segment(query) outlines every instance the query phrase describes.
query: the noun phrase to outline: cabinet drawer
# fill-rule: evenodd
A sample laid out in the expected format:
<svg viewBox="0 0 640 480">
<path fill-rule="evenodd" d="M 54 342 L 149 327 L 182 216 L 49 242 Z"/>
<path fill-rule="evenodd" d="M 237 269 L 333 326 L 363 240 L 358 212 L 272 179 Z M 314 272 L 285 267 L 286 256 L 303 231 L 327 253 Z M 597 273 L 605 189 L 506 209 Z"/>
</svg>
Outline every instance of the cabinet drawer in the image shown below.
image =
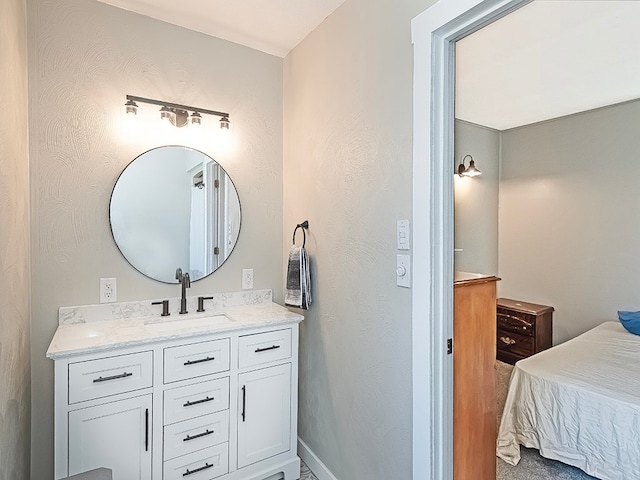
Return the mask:
<svg viewBox="0 0 640 480">
<path fill-rule="evenodd" d="M 239 337 L 239 368 L 241 369 L 289 358 L 291 357 L 291 329 L 285 329 L 276 331 L 243 336 Z"/>
<path fill-rule="evenodd" d="M 169 383 L 181 380 L 198 377 L 229 370 L 230 362 L 230 339 L 223 339 L 175 347 L 164 348 L 164 383 Z"/>
<path fill-rule="evenodd" d="M 69 404 L 75 403 L 146 388 L 152 386 L 153 353 L 149 351 L 139 353 L 108 357 L 69 364 L 68 368 L 69 378 Z"/>
<path fill-rule="evenodd" d="M 499 329 L 497 333 L 497 350 L 503 352 L 507 352 L 526 357 L 532 355 L 534 352 L 534 340 L 532 336 L 517 334 L 519 333 L 507 332 Z"/>
<path fill-rule="evenodd" d="M 222 444 L 164 462 L 164 470 L 163 480 L 208 480 L 219 476 L 228 473 L 228 443 Z"/>
<path fill-rule="evenodd" d="M 497 311 L 497 328 L 507 331 L 531 336 L 534 335 L 535 327 L 535 316 L 524 313 L 498 308 Z"/>
<path fill-rule="evenodd" d="M 222 443 L 227 442 L 229 438 L 229 410 L 219 412 L 170 425 L 164 428 L 164 459 L 171 459 Z"/>
<path fill-rule="evenodd" d="M 167 425 L 224 410 L 229 408 L 229 377 L 195 384 L 164 391 L 164 424 Z"/>
</svg>

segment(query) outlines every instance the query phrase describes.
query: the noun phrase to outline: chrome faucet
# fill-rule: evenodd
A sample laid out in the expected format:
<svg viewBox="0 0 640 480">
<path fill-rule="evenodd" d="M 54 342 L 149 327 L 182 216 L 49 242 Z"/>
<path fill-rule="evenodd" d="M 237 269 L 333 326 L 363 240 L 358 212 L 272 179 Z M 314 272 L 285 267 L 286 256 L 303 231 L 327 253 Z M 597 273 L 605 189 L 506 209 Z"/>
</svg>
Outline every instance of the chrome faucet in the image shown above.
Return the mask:
<svg viewBox="0 0 640 480">
<path fill-rule="evenodd" d="M 188 314 L 187 308 L 186 291 L 187 288 L 190 288 L 190 277 L 188 272 L 183 274 L 181 268 L 177 268 L 175 277 L 181 285 L 181 306 L 179 314 Z"/>
</svg>

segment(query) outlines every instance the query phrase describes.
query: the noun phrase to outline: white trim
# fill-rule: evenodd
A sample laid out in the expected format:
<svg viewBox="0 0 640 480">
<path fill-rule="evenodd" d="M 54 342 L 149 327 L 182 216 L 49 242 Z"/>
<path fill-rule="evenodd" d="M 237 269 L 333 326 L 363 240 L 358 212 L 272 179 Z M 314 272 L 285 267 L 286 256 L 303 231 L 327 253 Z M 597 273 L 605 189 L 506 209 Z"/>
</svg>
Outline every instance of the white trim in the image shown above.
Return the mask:
<svg viewBox="0 0 640 480">
<path fill-rule="evenodd" d="M 454 163 L 453 153 L 454 119 L 454 45 L 456 41 L 530 1 L 526 0 L 441 0 L 412 20 L 412 39 L 414 46 L 413 172 L 413 293 L 412 297 L 413 395 L 413 480 L 450 480 L 453 476 L 453 358 L 446 353 L 446 340 L 453 337 L 453 185 Z"/>
<path fill-rule="evenodd" d="M 332 473 L 316 455 L 304 441 L 298 437 L 298 454 L 299 456 L 319 480 L 338 480 Z"/>
</svg>

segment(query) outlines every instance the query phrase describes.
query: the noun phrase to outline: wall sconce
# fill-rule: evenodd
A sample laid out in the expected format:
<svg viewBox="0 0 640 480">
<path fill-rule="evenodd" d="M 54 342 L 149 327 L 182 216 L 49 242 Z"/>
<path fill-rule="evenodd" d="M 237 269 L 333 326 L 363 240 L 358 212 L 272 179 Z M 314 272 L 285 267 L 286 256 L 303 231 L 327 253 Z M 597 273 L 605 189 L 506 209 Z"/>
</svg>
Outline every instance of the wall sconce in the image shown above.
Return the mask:
<svg viewBox="0 0 640 480">
<path fill-rule="evenodd" d="M 457 170 L 457 174 L 461 177 L 465 176 L 468 177 L 474 177 L 479 176 L 483 173 L 475 167 L 475 163 L 471 155 L 465 155 L 462 160 Z M 470 158 L 469 165 L 467 168 L 464 163 L 467 157 Z"/>
<path fill-rule="evenodd" d="M 224 130 L 228 130 L 230 126 L 229 114 L 224 112 L 220 112 L 201 108 L 178 104 L 171 103 L 137 96 L 126 95 L 125 112 L 129 115 L 137 115 L 138 109 L 139 108 L 137 102 L 150 104 L 160 106 L 160 118 L 174 126 L 180 128 L 188 125 L 199 128 L 202 124 L 202 114 L 212 115 L 220 117 L 219 124 L 220 128 Z"/>
</svg>

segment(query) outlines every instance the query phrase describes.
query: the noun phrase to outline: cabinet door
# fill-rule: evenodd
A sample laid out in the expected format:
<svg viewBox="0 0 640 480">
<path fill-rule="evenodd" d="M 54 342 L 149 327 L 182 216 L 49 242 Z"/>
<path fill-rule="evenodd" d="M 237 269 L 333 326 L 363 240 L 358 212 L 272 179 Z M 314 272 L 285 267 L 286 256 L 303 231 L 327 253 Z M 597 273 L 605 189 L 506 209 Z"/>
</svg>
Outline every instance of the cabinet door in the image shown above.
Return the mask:
<svg viewBox="0 0 640 480">
<path fill-rule="evenodd" d="M 152 397 L 151 394 L 69 412 L 69 476 L 100 467 L 110 468 L 113 472 L 113 480 L 151 480 L 151 419 Z"/>
<path fill-rule="evenodd" d="M 291 404 L 291 364 L 286 364 L 245 373 L 239 375 L 238 394 L 239 403 L 238 434 L 238 468 L 240 468 L 286 451 L 290 450 Z"/>
</svg>

